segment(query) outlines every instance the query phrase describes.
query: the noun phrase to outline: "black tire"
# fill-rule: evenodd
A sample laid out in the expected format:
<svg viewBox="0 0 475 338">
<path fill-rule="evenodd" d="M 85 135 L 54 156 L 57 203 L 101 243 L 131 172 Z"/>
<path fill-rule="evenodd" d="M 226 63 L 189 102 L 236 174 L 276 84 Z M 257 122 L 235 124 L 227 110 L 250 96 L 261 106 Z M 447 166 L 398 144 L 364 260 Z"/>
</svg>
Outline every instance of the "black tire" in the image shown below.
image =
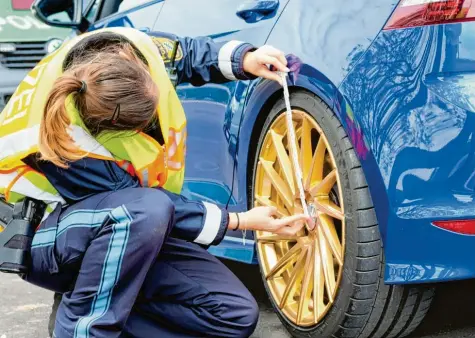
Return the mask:
<svg viewBox="0 0 475 338">
<path fill-rule="evenodd" d="M 319 124 L 328 140 L 337 164 L 344 197 L 346 219 L 345 258 L 342 277 L 334 304 L 322 321 L 313 328 L 302 328 L 289 321 L 283 314 L 270 296 L 271 302 L 281 321 L 294 337 L 337 337 L 382 338 L 404 337 L 411 333 L 421 322 L 429 309 L 434 293 L 434 288 L 422 286 L 392 286 L 384 284 L 384 255 L 376 215 L 363 170 L 350 141 L 339 120 L 328 106 L 316 96 L 302 91 L 291 93 L 291 103 L 293 108 L 303 110 L 312 115 Z M 276 117 L 285 111 L 285 105 L 283 99 L 275 103 L 264 122 L 254 160 L 253 178 L 250 196 L 254 196 L 254 178 L 260 149 L 266 133 Z M 272 295 L 264 278 L 263 279 L 267 294 Z"/>
</svg>

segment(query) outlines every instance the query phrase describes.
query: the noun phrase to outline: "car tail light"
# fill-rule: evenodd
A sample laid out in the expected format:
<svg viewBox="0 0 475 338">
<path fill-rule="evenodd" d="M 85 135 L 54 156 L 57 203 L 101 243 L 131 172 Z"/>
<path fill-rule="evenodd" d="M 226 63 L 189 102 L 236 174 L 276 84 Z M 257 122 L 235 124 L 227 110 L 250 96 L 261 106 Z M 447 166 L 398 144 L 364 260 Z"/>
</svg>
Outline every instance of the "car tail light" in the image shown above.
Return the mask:
<svg viewBox="0 0 475 338">
<path fill-rule="evenodd" d="M 475 235 L 475 220 L 451 220 L 449 221 L 434 221 L 433 224 L 438 227 L 447 230 L 461 234 L 470 235 Z"/>
<path fill-rule="evenodd" d="M 429 25 L 469 21 L 475 21 L 475 0 L 401 0 L 384 28 L 386 30 Z"/>
</svg>

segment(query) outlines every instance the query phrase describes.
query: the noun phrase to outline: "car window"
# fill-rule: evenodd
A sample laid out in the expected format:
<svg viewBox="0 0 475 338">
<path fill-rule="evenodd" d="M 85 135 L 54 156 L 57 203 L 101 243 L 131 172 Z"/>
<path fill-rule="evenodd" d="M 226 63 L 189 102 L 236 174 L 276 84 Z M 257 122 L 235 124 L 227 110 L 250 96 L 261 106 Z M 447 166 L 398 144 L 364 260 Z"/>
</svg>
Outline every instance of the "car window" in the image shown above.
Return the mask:
<svg viewBox="0 0 475 338">
<path fill-rule="evenodd" d="M 122 12 L 141 5 L 153 1 L 151 0 L 123 0 L 119 6 L 118 12 Z"/>
<path fill-rule="evenodd" d="M 83 5 L 83 9 L 89 8 L 87 7 L 93 2 L 98 2 L 100 1 L 92 0 L 82 0 Z"/>
<path fill-rule="evenodd" d="M 85 11 L 86 9 L 85 17 L 89 22 L 93 22 L 96 19 L 101 0 L 83 0 L 83 7 Z M 93 2 L 92 6 L 91 2 Z"/>
<path fill-rule="evenodd" d="M 93 25 L 89 28 L 93 30 L 106 27 L 131 27 L 139 30 L 146 31 L 152 30 L 154 24 L 164 4 L 164 0 L 132 0 L 123 0 L 127 3 L 123 4 L 119 12 L 119 0 L 100 0 L 101 2 L 99 6 L 99 19 L 97 18 L 93 21 Z"/>
<path fill-rule="evenodd" d="M 48 16 L 48 20 L 55 21 L 62 23 L 67 23 L 71 22 L 71 19 L 66 11 L 62 11 Z"/>
</svg>

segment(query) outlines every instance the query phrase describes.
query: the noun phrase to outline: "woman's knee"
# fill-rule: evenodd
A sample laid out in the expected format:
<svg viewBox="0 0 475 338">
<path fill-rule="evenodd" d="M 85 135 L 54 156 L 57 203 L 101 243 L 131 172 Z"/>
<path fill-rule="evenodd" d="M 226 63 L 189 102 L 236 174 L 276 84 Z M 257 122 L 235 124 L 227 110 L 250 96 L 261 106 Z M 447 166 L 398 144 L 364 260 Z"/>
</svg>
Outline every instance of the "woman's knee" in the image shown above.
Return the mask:
<svg viewBox="0 0 475 338">
<path fill-rule="evenodd" d="M 141 190 L 145 190 L 145 194 L 143 198 L 140 202 L 140 208 L 145 214 L 148 219 L 150 224 L 153 228 L 158 226 L 159 227 L 166 227 L 173 220 L 175 208 L 173 203 L 169 197 L 162 191 L 157 189 L 149 188 L 141 188 Z"/>
<path fill-rule="evenodd" d="M 142 188 L 134 189 L 135 198 L 131 199 L 129 203 L 125 203 L 120 207 L 126 219 L 125 220 L 131 224 L 130 229 L 131 235 L 143 245 L 144 249 L 148 246 L 153 246 L 162 242 L 169 233 L 173 224 L 174 212 L 174 205 L 167 195 L 156 189 Z"/>
<path fill-rule="evenodd" d="M 246 290 L 241 294 L 237 294 L 230 297 L 227 295 L 223 296 L 217 301 L 221 306 L 217 306 L 211 311 L 217 321 L 221 323 L 222 327 L 216 330 L 220 333 L 216 336 L 223 337 L 242 338 L 251 336 L 255 329 L 256 328 L 259 316 L 259 308 L 255 298 Z"/>
</svg>

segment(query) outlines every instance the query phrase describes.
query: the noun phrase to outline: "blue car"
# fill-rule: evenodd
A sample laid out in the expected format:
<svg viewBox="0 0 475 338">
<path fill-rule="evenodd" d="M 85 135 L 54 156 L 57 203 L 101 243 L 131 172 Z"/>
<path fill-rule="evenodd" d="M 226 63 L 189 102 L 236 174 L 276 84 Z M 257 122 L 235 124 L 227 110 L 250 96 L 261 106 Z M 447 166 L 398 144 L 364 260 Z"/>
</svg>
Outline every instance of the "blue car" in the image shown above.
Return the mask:
<svg viewBox="0 0 475 338">
<path fill-rule="evenodd" d="M 300 57 L 304 64 L 289 80 L 297 147 L 307 202 L 318 226 L 312 231 L 305 229 L 292 238 L 264 233 L 229 233 L 221 245 L 209 249 L 217 256 L 260 266 L 263 283 L 277 314 L 294 337 L 405 337 L 423 321 L 434 296 L 434 283 L 475 277 L 475 21 L 475 1 L 469 0 L 345 0 L 176 0 L 156 1 L 84 0 L 82 31 L 117 26 L 133 27 L 145 31 L 166 31 L 182 36 L 209 36 L 218 41 L 235 39 L 259 45 L 269 44 Z M 277 83 L 260 80 L 205 85 L 200 87 L 184 84 L 177 88 L 189 121 L 186 182 L 183 193 L 190 198 L 213 201 L 235 211 L 243 211 L 254 205 L 274 205 L 282 216 L 302 211 L 291 156 L 282 89 Z M 72 22 L 64 26 L 79 26 Z"/>
</svg>

